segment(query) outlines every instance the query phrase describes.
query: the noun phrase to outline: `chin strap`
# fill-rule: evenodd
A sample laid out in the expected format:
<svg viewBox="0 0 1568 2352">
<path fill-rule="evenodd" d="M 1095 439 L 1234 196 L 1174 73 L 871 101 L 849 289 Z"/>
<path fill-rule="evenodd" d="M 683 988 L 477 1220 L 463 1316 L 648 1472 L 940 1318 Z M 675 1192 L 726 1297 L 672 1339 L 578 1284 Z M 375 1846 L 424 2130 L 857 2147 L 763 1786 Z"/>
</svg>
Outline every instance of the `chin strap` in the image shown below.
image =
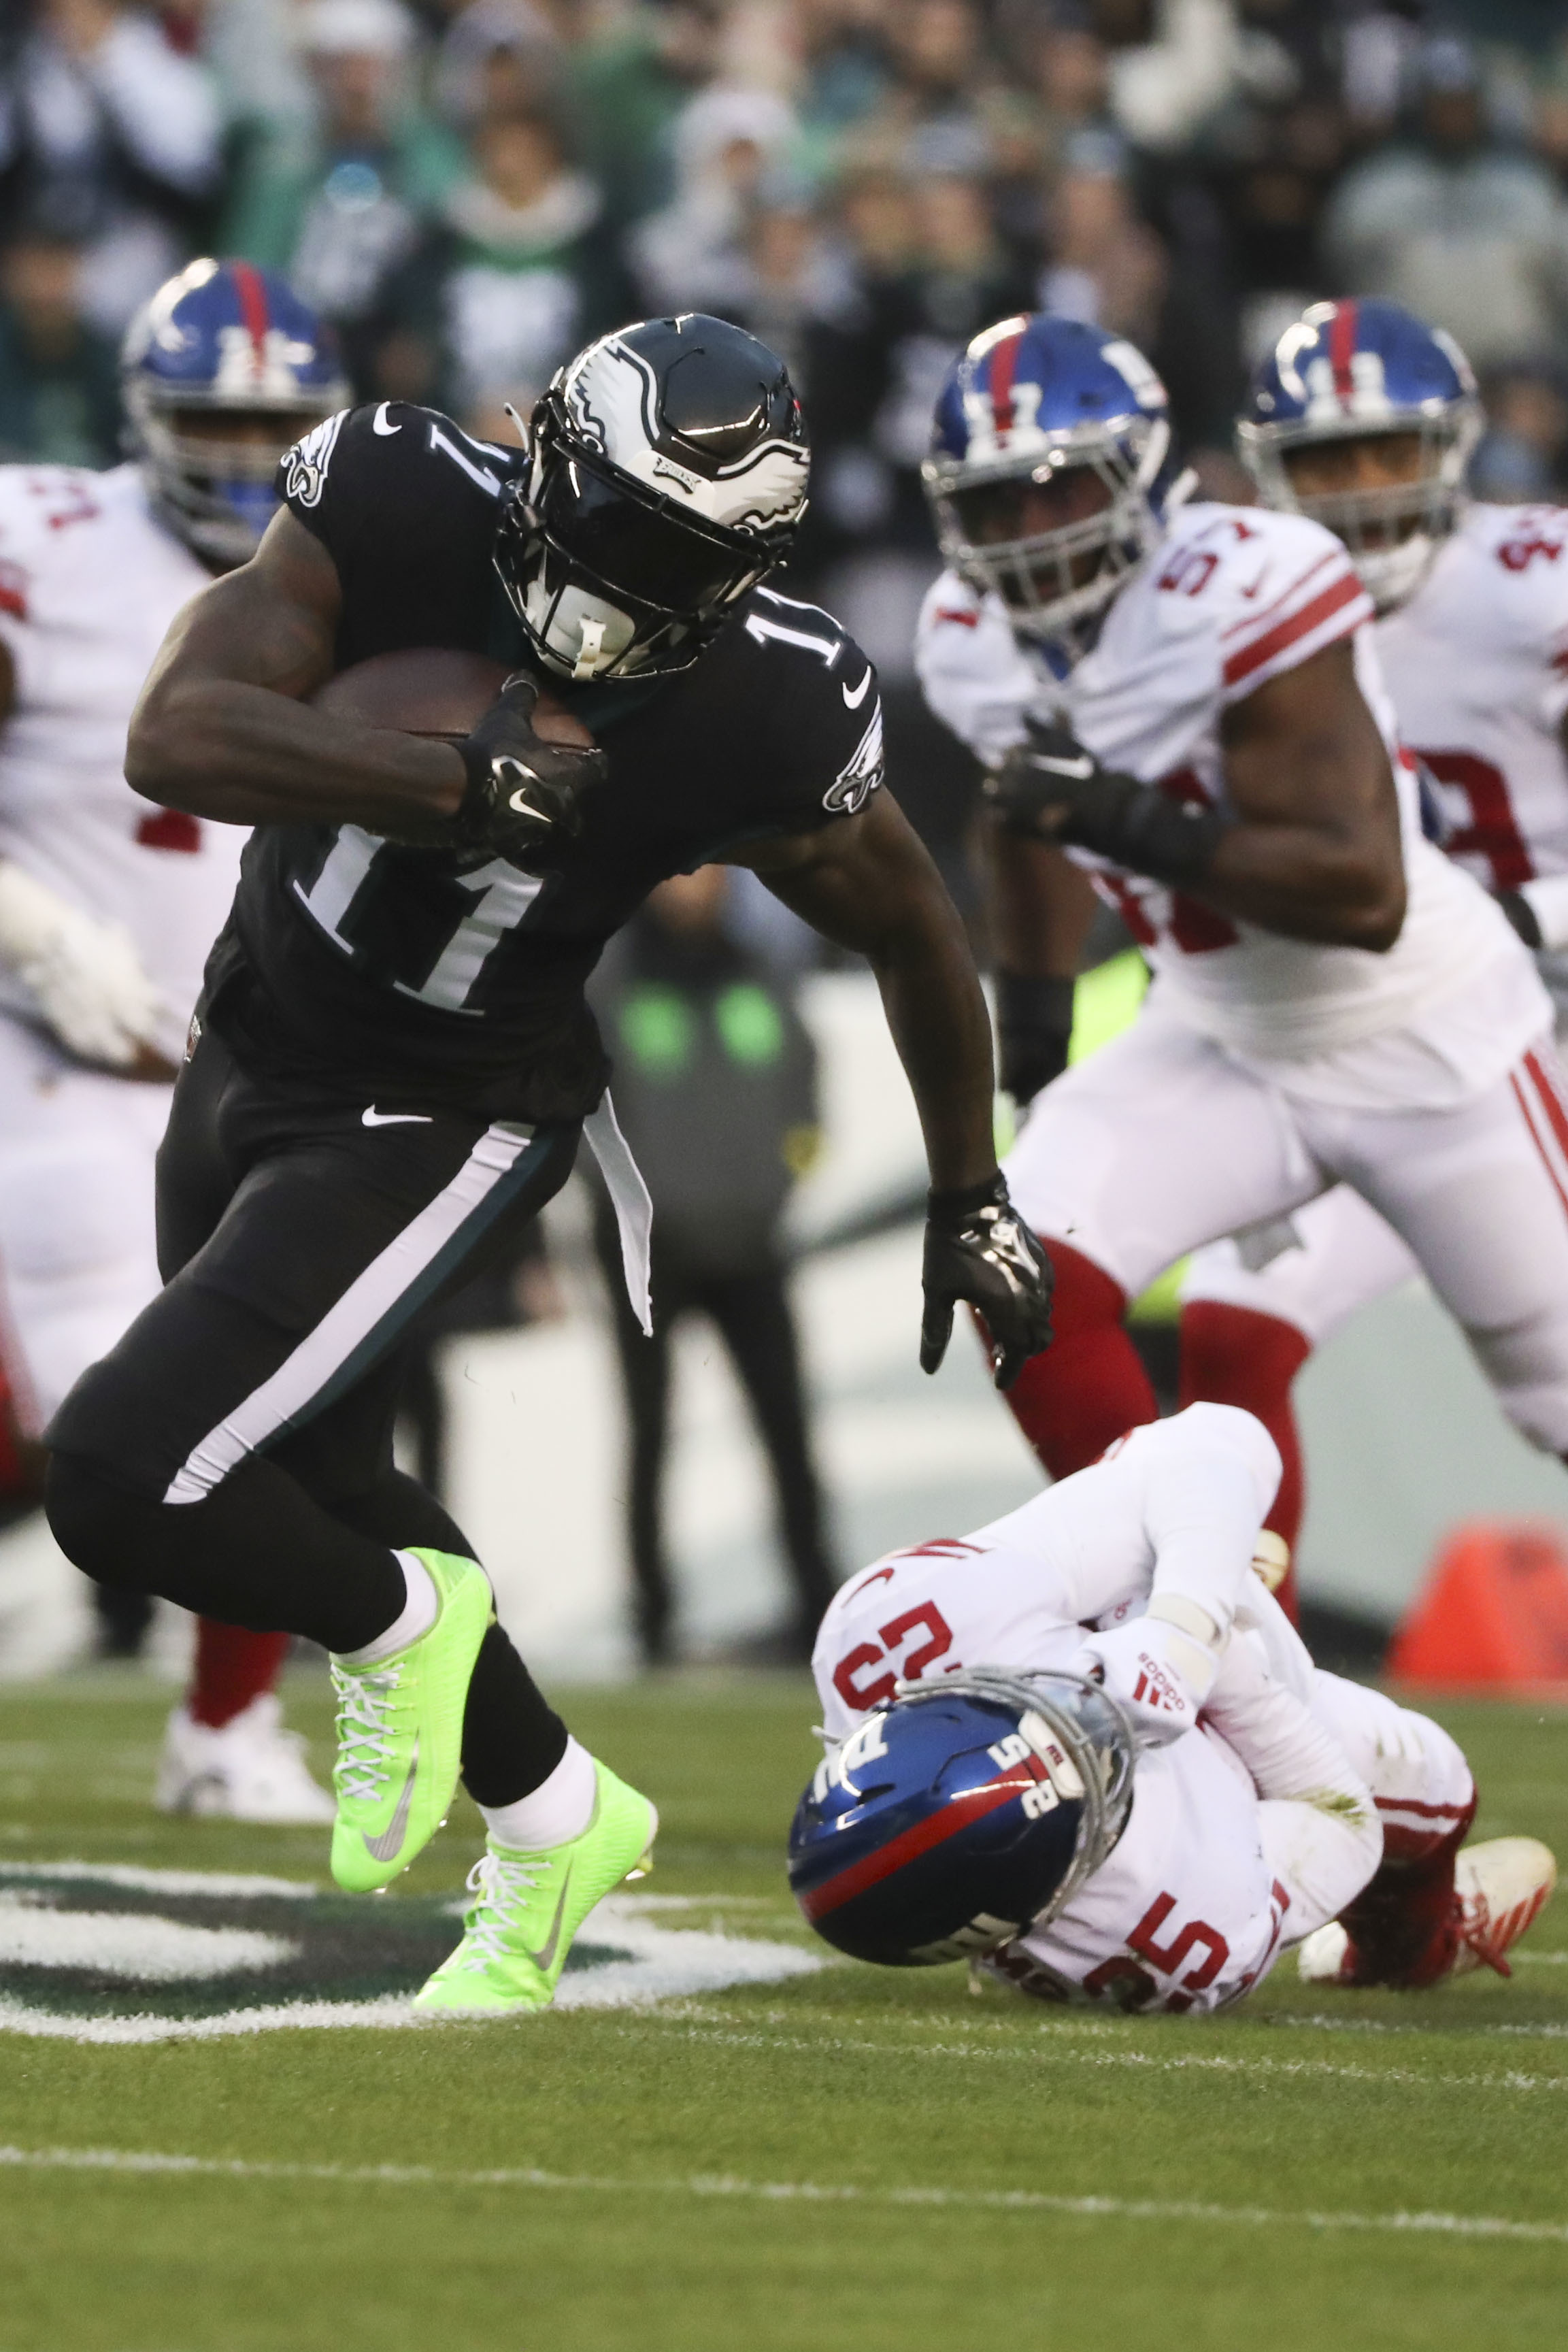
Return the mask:
<svg viewBox="0 0 1568 2352">
<path fill-rule="evenodd" d="M 580 619 L 580 646 L 572 674 L 574 681 L 591 679 L 598 674 L 606 625 L 604 621 L 585 616 Z"/>
</svg>

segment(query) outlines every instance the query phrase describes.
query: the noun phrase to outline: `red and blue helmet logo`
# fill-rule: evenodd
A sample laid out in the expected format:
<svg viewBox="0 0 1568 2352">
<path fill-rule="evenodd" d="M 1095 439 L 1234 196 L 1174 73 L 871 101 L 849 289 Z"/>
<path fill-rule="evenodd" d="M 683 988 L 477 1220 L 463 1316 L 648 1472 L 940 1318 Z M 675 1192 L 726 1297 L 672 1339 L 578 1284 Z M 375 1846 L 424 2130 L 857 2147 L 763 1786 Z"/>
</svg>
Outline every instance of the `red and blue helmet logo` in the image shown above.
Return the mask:
<svg viewBox="0 0 1568 2352">
<path fill-rule="evenodd" d="M 277 273 L 245 262 L 203 259 L 163 286 L 131 324 L 122 356 L 124 372 L 155 387 L 166 405 L 183 399 L 193 404 L 317 411 L 342 389 L 341 367 L 331 332 Z"/>
<path fill-rule="evenodd" d="M 1300 428 L 1305 436 L 1386 429 L 1436 419 L 1476 399 L 1476 381 L 1460 348 L 1442 329 L 1433 329 L 1392 300 L 1350 299 L 1313 305 L 1284 332 L 1252 380 L 1241 423 L 1260 429 Z"/>
<path fill-rule="evenodd" d="M 936 406 L 932 443 L 932 457 L 957 465 L 1000 465 L 1059 443 L 1062 436 L 1084 426 L 1113 426 L 1133 416 L 1165 419 L 1168 412 L 1166 392 L 1157 373 L 1134 345 L 1092 326 L 1049 313 L 1006 319 L 976 337 L 949 372 Z"/>
</svg>

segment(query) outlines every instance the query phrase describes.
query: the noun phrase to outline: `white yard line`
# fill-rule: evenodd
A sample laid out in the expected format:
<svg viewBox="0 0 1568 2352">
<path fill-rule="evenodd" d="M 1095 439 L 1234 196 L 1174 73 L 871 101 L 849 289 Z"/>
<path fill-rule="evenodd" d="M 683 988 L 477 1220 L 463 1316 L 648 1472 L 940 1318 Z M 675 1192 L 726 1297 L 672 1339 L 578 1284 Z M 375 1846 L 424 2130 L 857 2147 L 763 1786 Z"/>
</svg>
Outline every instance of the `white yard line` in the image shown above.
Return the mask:
<svg viewBox="0 0 1568 2352">
<path fill-rule="evenodd" d="M 414 2166 L 358 2167 L 212 2158 L 142 2151 L 0 2147 L 0 2168 L 141 2176 L 332 2183 L 349 2186 L 531 2189 L 621 2196 L 632 2194 L 793 2202 L 1023 2212 L 1083 2218 L 1276 2228 L 1295 2224 L 1313 2231 L 1450 2236 L 1568 2245 L 1568 2222 L 1524 2221 L 1498 2217 L 1431 2212 L 1369 2213 L 1281 2210 L 1095 2196 L 1064 2197 L 1030 2189 L 967 2189 L 938 2187 L 751 2181 L 723 2175 L 632 2179 L 558 2174 L 526 2167 L 462 2170 Z"/>
<path fill-rule="evenodd" d="M 619 2028 L 624 2035 L 643 2030 L 673 2032 L 677 2038 L 737 2048 L 768 2049 L 810 2054 L 848 2053 L 921 2059 L 935 2058 L 1085 2066 L 1158 2073 L 1202 2072 L 1281 2079 L 1329 2077 L 1371 2084 L 1533 2093 L 1540 2091 L 1568 2093 L 1568 2074 L 1529 2074 L 1511 2069 L 1501 2074 L 1433 2074 L 1399 2067 L 1366 2067 L 1323 2059 L 1276 2059 L 1217 2053 L 1176 2053 L 1165 2057 L 1145 2051 L 1043 2046 L 1039 2040 L 1014 2039 L 997 2044 L 968 2038 L 949 2042 L 922 2042 L 824 2035 L 806 2037 L 756 2031 L 733 2032 L 680 2020 L 651 2016 L 638 2028 Z"/>
</svg>

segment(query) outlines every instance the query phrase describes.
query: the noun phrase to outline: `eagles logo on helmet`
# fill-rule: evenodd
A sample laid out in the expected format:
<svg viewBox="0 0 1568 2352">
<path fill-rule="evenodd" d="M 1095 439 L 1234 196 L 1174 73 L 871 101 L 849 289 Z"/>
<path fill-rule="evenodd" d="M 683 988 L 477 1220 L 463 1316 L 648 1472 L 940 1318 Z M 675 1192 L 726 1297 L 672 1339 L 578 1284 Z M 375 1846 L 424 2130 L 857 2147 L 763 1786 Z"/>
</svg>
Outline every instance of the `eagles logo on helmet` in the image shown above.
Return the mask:
<svg viewBox="0 0 1568 2352">
<path fill-rule="evenodd" d="M 887 1966 L 932 1965 L 988 1952 L 1061 1909 L 1114 1848 L 1131 1811 L 1134 1734 L 1118 1703 L 1094 1683 L 1071 1673 L 1007 1674 L 982 1668 L 957 1672 L 932 1685 L 899 1683 L 893 1703 L 876 1710 L 819 1769 L 798 1806 L 789 1841 L 789 1884 L 804 1916 L 825 1940 L 852 1957 Z"/>
<path fill-rule="evenodd" d="M 1380 613 L 1406 603 L 1420 585 L 1442 541 L 1454 530 L 1464 501 L 1466 472 L 1484 425 L 1474 376 L 1457 341 L 1389 300 L 1346 300 L 1314 303 L 1284 333 L 1255 375 L 1237 430 L 1238 447 L 1267 507 L 1312 517 L 1344 541 Z M 1290 463 L 1292 453 L 1330 443 L 1394 435 L 1415 436 L 1419 445 L 1412 479 L 1310 495 L 1295 487 Z"/>
<path fill-rule="evenodd" d="M 533 647 L 551 671 L 578 679 L 659 675 L 691 666 L 724 624 L 736 602 L 788 556 L 805 509 L 809 456 L 801 409 L 783 362 L 748 332 L 700 313 L 643 322 L 600 339 L 562 370 L 535 409 L 528 431 L 529 472 L 504 490 L 494 562 Z"/>
<path fill-rule="evenodd" d="M 277 275 L 244 262 L 202 258 L 163 285 L 131 321 L 122 344 L 120 368 L 129 449 L 141 467 L 158 512 L 169 528 L 214 570 L 232 568 L 250 558 L 278 504 L 276 479 L 280 461 L 308 426 L 327 426 L 329 436 L 318 452 L 318 474 L 323 477 L 337 417 L 351 397 L 329 331 Z M 319 442 L 318 433 L 308 433 L 298 456 Z"/>
</svg>

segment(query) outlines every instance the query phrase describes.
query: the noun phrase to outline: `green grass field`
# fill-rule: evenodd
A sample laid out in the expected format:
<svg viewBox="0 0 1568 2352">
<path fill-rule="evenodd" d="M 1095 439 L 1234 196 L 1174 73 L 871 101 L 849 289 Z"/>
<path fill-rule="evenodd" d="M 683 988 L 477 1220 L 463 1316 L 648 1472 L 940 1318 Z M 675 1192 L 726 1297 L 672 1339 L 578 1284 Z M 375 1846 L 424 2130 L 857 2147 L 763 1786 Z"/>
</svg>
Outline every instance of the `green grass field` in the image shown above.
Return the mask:
<svg viewBox="0 0 1568 2352">
<path fill-rule="evenodd" d="M 1219 2352 L 1312 2352 L 1464 2342 L 1540 2348 L 1568 2326 L 1568 1906 L 1560 1903 L 1521 1949 L 1514 1982 L 1478 1977 L 1436 1997 L 1309 1996 L 1288 1962 L 1257 1998 L 1218 2021 L 1103 2020 L 969 1995 L 956 1969 L 879 1974 L 845 1966 L 629 2009 L 579 2009 L 510 2026 L 281 2031 L 114 2045 L 0 2032 L 0 2352 L 865 2352 L 1010 2336 L 1109 2352 L 1155 2341 Z M 814 1756 L 809 1685 L 782 1678 L 564 1695 L 575 1728 L 664 1810 L 656 1877 L 662 1927 L 807 1946 L 782 1884 L 781 1845 L 794 1796 Z M 26 1867 L 63 1861 L 325 1880 L 323 1836 L 159 1821 L 145 1805 L 166 1693 L 93 1675 L 0 1697 L 0 1923 L 29 1920 Z M 1568 1715 L 1470 1706 L 1441 1711 L 1470 1751 L 1483 1793 L 1479 1835 L 1529 1831 L 1568 1853 Z M 465 1805 L 397 1893 L 322 1911 L 321 1946 L 340 1993 L 383 1991 L 365 1948 L 415 1955 L 480 1847 Z M 289 1709 L 320 1740 L 329 1722 L 324 1689 L 298 1682 Z M 127 1987 L 118 2006 L 179 2007 L 172 1989 Z M 113 2168 L 107 2154 L 189 2159 L 183 2167 Z M 69 1975 L 45 2007 L 70 2011 Z M 257 1919 L 290 1916 L 281 1895 Z"/>
</svg>

